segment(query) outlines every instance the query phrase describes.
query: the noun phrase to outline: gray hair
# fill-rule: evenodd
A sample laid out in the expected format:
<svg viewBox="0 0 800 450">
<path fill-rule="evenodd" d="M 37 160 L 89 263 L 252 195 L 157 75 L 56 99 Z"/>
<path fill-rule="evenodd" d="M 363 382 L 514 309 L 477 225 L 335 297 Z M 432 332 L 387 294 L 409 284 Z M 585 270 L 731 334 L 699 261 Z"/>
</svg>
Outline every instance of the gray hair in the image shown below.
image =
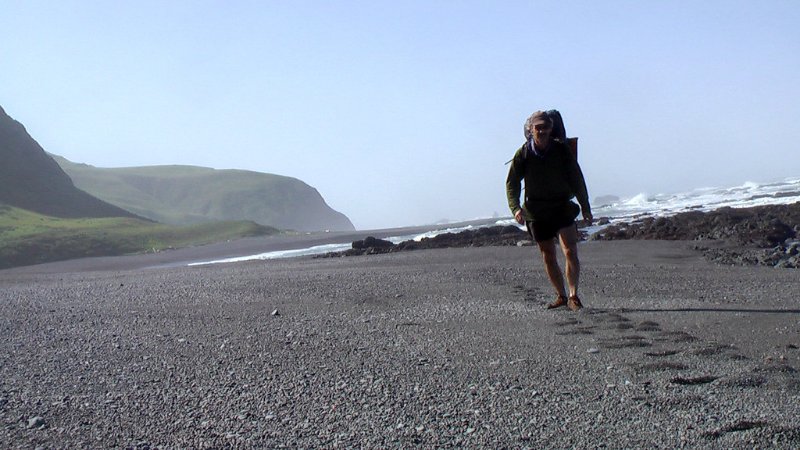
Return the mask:
<svg viewBox="0 0 800 450">
<path fill-rule="evenodd" d="M 531 129 L 532 127 L 533 118 L 535 113 L 529 116 L 526 120 L 524 124 L 523 130 L 526 141 L 530 141 L 532 137 Z"/>
<path fill-rule="evenodd" d="M 543 114 L 543 111 L 536 111 L 529 116 L 526 120 L 523 129 L 524 135 L 527 141 L 531 140 L 533 136 L 532 131 L 534 127 L 533 125 L 534 119 Z M 547 115 L 547 120 L 549 121 L 551 126 L 553 126 L 553 122 L 551 118 Z"/>
</svg>

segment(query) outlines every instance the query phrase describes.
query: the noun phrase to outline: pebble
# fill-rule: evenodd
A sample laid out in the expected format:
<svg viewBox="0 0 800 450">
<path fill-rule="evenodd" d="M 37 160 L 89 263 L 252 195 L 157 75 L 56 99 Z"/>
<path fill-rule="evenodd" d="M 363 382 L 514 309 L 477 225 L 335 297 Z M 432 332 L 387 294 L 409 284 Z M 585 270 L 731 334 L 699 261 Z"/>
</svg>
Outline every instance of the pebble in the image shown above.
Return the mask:
<svg viewBox="0 0 800 450">
<path fill-rule="evenodd" d="M 43 417 L 39 416 L 35 416 L 35 417 L 29 419 L 28 422 L 27 427 L 30 429 L 38 428 L 42 428 L 46 426 L 46 423 Z"/>
</svg>

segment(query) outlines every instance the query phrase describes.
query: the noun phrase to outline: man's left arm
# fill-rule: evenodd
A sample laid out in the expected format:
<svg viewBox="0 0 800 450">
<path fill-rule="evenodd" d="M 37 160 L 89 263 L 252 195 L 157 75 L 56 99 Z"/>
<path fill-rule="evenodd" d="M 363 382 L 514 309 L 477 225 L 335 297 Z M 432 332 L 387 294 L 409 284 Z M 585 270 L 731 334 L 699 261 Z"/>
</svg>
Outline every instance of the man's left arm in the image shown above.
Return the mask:
<svg viewBox="0 0 800 450">
<path fill-rule="evenodd" d="M 588 192 L 582 171 L 577 161 L 570 156 L 569 183 L 581 208 L 583 218 L 587 221 L 591 223 L 593 219 L 590 202 L 589 204 Z"/>
</svg>

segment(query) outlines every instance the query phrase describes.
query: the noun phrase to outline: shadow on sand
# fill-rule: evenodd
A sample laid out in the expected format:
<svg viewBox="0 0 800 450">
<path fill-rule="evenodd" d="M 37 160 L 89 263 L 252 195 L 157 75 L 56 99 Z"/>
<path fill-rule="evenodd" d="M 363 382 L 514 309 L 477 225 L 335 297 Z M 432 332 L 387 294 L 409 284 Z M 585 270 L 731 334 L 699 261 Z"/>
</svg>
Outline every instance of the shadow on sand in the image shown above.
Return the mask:
<svg viewBox="0 0 800 450">
<path fill-rule="evenodd" d="M 796 314 L 800 313 L 800 309 L 757 309 L 711 308 L 596 308 L 592 311 L 599 313 L 615 313 L 622 314 L 626 313 L 643 312 L 689 312 L 687 313 L 702 312 L 733 313 L 752 313 L 775 314 Z"/>
</svg>

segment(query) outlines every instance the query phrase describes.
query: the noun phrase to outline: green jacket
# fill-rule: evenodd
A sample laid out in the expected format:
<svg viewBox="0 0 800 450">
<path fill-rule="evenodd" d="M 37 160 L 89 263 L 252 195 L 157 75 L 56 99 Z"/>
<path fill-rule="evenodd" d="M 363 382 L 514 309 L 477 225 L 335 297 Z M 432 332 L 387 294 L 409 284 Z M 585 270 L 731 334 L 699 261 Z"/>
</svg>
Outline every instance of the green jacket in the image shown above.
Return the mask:
<svg viewBox="0 0 800 450">
<path fill-rule="evenodd" d="M 584 178 L 581 170 L 567 144 L 552 138 L 549 145 L 543 156 L 536 155 L 527 143 L 517 150 L 511 163 L 506 183 L 506 191 L 509 207 L 513 215 L 522 208 L 527 221 L 535 219 L 537 215 L 550 208 L 560 206 L 575 197 L 585 215 L 591 212 Z M 520 206 L 521 180 L 525 179 L 525 195 L 524 206 Z"/>
</svg>

